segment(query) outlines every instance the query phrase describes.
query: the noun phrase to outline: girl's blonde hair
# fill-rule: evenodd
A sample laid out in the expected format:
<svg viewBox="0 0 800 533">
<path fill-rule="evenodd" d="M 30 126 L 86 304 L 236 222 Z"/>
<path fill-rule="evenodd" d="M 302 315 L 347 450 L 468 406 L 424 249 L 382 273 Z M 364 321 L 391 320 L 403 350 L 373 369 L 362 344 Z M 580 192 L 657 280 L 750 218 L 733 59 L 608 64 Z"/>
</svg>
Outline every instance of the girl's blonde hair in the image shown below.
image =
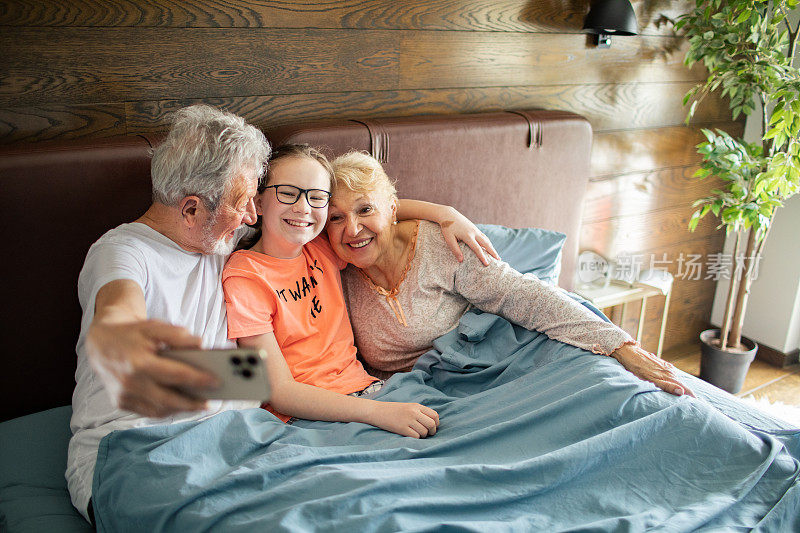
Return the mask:
<svg viewBox="0 0 800 533">
<path fill-rule="evenodd" d="M 333 168 L 335 179 L 335 185 L 337 189 L 345 189 L 353 192 L 362 193 L 379 192 L 385 194 L 387 198 L 397 200 L 397 194 L 394 182 L 386 173 L 379 161 L 365 152 L 359 151 L 351 151 L 334 159 L 331 164 Z"/>
</svg>

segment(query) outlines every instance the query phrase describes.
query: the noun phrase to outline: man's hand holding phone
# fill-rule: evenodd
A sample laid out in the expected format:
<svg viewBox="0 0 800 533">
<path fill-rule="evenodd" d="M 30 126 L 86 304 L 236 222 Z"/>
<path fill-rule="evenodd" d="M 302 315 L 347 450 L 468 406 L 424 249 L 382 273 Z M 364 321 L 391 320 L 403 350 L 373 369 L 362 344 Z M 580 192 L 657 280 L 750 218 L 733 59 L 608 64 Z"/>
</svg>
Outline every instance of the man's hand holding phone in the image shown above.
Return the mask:
<svg viewBox="0 0 800 533">
<path fill-rule="evenodd" d="M 189 387 L 193 389 L 213 389 L 219 385 L 219 380 L 214 374 L 180 362 L 161 357 L 158 353 L 159 347 L 172 346 L 193 349 L 200 349 L 201 338 L 192 335 L 184 328 L 155 320 L 143 320 L 123 323 L 104 323 L 96 320 L 91 326 L 86 339 L 89 362 L 105 386 L 116 407 L 150 417 L 162 417 L 186 411 L 199 411 L 207 408 L 204 400 L 181 393 L 176 387 Z"/>
<path fill-rule="evenodd" d="M 250 349 L 222 350 L 200 350 L 200 338 L 192 335 L 184 328 L 154 320 L 136 322 L 121 324 L 93 323 L 87 339 L 90 362 L 119 408 L 150 417 L 163 417 L 182 412 L 207 410 L 206 399 L 228 399 L 264 401 L 270 396 L 263 351 Z M 173 346 L 169 349 L 159 349 L 164 346 Z"/>
<path fill-rule="evenodd" d="M 188 349 L 167 349 L 160 352 L 163 357 L 185 363 L 215 375 L 219 381 L 219 386 L 212 388 L 194 388 L 190 386 L 177 387 L 191 396 L 209 399 L 252 400 L 263 402 L 269 398 L 269 386 L 266 369 L 266 351 L 262 349 L 248 348 L 238 348 L 236 349 L 214 349 L 210 350 Z"/>
</svg>

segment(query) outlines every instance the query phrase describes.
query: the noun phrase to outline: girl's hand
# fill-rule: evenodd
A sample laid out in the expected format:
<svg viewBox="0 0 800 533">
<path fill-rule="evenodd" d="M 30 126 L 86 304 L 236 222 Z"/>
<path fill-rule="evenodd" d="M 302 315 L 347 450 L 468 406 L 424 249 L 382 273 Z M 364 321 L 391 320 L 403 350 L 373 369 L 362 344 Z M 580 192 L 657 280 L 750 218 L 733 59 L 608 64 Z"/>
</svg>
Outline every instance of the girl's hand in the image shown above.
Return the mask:
<svg viewBox="0 0 800 533">
<path fill-rule="evenodd" d="M 449 212 L 447 216 L 439 221 L 444 238 L 453 254 L 455 255 L 459 262 L 463 262 L 463 255 L 458 244 L 458 241 L 464 242 L 478 257 L 486 267 L 489 263 L 486 253 L 499 260 L 500 258 L 489 239 L 467 218 L 454 208 L 448 207 Z"/>
<path fill-rule="evenodd" d="M 618 360 L 626 369 L 641 379 L 652 383 L 664 391 L 679 396 L 685 394 L 695 398 L 694 392 L 680 382 L 674 372 L 675 368 L 672 364 L 659 358 L 635 344 L 625 344 L 613 352 L 611 356 Z"/>
<path fill-rule="evenodd" d="M 423 438 L 434 435 L 439 425 L 439 417 L 437 412 L 423 405 L 415 403 L 406 403 L 374 401 L 374 419 L 370 423 L 375 426 L 394 433 L 413 438 Z"/>
</svg>

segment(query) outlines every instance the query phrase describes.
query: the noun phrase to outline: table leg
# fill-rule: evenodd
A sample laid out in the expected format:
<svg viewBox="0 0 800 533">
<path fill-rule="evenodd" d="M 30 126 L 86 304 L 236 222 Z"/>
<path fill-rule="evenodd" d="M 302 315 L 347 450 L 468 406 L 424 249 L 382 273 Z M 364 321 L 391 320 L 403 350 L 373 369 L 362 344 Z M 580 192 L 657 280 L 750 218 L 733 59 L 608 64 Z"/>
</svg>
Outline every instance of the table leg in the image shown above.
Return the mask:
<svg viewBox="0 0 800 533">
<path fill-rule="evenodd" d="M 656 355 L 660 358 L 662 353 L 663 343 L 665 335 L 665 328 L 667 320 L 669 306 L 671 293 L 671 286 L 666 295 L 664 309 L 662 318 L 661 327 Z"/>
<path fill-rule="evenodd" d="M 643 297 L 641 303 L 641 307 L 638 324 L 637 325 L 637 330 L 636 339 L 637 343 L 641 344 L 642 335 L 643 331 L 643 327 L 645 316 L 646 305 L 647 301 L 647 297 Z"/>
<path fill-rule="evenodd" d="M 625 329 L 625 320 L 627 309 L 628 302 L 624 302 L 621 306 L 620 321 L 618 325 L 621 329 Z"/>
</svg>

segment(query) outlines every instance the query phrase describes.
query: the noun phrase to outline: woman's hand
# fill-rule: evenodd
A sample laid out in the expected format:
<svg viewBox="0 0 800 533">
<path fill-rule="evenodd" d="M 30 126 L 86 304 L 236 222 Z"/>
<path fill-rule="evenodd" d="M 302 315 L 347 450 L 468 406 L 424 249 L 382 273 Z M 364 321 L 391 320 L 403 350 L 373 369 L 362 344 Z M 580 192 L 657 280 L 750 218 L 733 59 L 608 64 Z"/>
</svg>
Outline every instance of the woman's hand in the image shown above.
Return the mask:
<svg viewBox="0 0 800 533">
<path fill-rule="evenodd" d="M 625 344 L 610 354 L 629 371 L 641 379 L 651 382 L 664 391 L 679 396 L 685 394 L 695 398 L 694 393 L 677 379 L 674 371 L 675 367 L 670 363 L 659 358 L 635 344 Z"/>
<path fill-rule="evenodd" d="M 419 219 L 428 220 L 439 224 L 446 243 L 459 262 L 463 262 L 463 255 L 457 241 L 464 242 L 476 255 L 486 267 L 489 263 L 486 253 L 499 260 L 500 258 L 489 240 L 472 222 L 453 207 L 418 200 L 400 199 L 397 203 L 397 220 L 404 220 Z"/>
<path fill-rule="evenodd" d="M 437 412 L 432 409 L 420 404 L 414 403 L 387 402 L 370 400 L 373 404 L 372 416 L 369 422 L 370 424 L 385 430 L 408 437 L 423 438 L 434 435 L 439 425 L 439 417 Z"/>
<path fill-rule="evenodd" d="M 444 238 L 453 254 L 455 255 L 459 262 L 463 262 L 463 255 L 458 244 L 459 241 L 464 242 L 478 257 L 485 266 L 489 264 L 486 253 L 499 260 L 500 258 L 489 239 L 467 218 L 454 208 L 448 207 L 448 214 L 439 221 Z"/>
</svg>

